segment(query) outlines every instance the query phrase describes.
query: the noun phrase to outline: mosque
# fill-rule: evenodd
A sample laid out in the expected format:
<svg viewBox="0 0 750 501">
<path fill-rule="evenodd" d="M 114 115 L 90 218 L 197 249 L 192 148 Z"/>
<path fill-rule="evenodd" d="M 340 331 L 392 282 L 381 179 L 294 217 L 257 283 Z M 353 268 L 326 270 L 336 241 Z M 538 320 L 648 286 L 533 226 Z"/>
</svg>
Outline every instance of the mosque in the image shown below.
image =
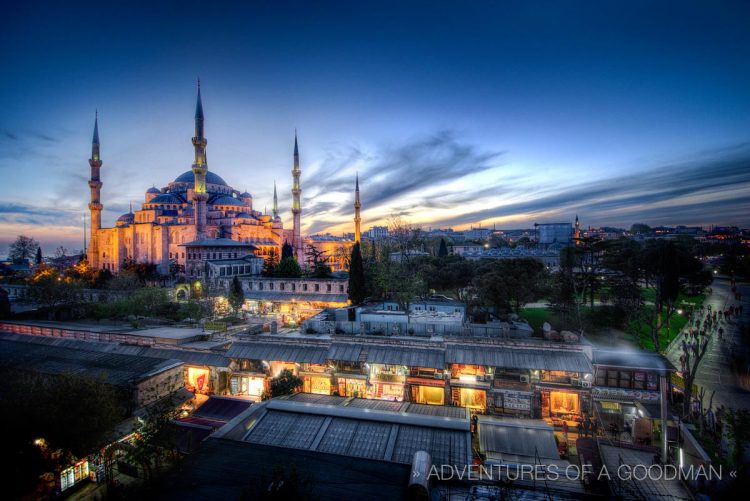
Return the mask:
<svg viewBox="0 0 750 501">
<path fill-rule="evenodd" d="M 285 229 L 279 215 L 276 188 L 274 183 L 273 208 L 271 215 L 254 209 L 252 194 L 234 189 L 218 174 L 208 170 L 206 151 L 207 140 L 204 135 L 204 116 L 199 82 L 195 115 L 195 131 L 192 140 L 195 156 L 191 170 L 186 171 L 162 188 L 151 187 L 146 191 L 140 210 L 132 210 L 118 218 L 114 227 L 103 228 L 101 224 L 102 201 L 100 196 L 102 184 L 98 115 L 95 121 L 90 163 L 90 239 L 87 254 L 89 264 L 98 269 L 103 268 L 117 273 L 126 260 L 156 263 L 160 273 L 167 274 L 171 265 L 180 264 L 191 274 L 191 259 L 200 261 L 240 258 L 248 254 L 264 258 L 280 255 L 282 246 L 286 241 L 291 245 L 298 260 L 304 260 L 304 242 L 301 235 L 300 170 L 297 138 L 295 133 L 292 175 L 293 179 L 292 198 L 293 228 Z"/>
</svg>

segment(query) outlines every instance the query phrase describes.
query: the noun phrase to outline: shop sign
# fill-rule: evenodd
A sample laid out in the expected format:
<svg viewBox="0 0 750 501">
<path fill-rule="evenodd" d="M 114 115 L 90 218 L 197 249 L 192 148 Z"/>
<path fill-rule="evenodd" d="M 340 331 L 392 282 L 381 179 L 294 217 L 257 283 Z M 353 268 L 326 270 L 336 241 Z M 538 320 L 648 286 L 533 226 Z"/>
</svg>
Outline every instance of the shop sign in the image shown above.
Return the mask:
<svg viewBox="0 0 750 501">
<path fill-rule="evenodd" d="M 620 388 L 594 387 L 592 390 L 592 397 L 600 399 L 622 399 L 648 401 L 660 401 L 660 396 L 659 392 L 640 390 L 636 390 Z"/>
</svg>

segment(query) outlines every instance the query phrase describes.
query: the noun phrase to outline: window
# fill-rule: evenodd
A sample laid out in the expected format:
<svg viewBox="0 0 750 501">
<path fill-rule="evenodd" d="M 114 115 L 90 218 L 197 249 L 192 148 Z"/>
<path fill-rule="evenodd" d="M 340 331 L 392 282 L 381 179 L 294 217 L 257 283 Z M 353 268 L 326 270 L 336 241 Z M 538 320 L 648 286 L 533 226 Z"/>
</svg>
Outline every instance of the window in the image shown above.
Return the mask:
<svg viewBox="0 0 750 501">
<path fill-rule="evenodd" d="M 307 291 L 308 290 L 308 286 L 305 282 L 305 284 L 303 284 L 303 291 Z"/>
<path fill-rule="evenodd" d="M 261 291 L 264 289 L 264 285 L 262 282 L 258 284 L 258 290 L 262 290 Z M 272 284 L 270 284 L 271 288 L 272 291 Z"/>
<path fill-rule="evenodd" d="M 344 285 L 339 285 L 339 292 L 342 292 L 343 294 L 344 290 Z"/>
<path fill-rule="evenodd" d="M 320 288 L 320 285 L 319 284 L 315 284 L 314 288 L 315 292 L 319 292 Z"/>
<path fill-rule="evenodd" d="M 185 252 L 182 252 L 182 258 L 185 258 Z"/>
<path fill-rule="evenodd" d="M 270 283 L 269 284 L 269 290 L 274 290 L 274 283 L 272 282 Z"/>
<path fill-rule="evenodd" d="M 291 284 L 292 288 L 292 291 L 296 291 L 296 284 L 294 283 Z"/>
<path fill-rule="evenodd" d="M 285 283 L 280 283 L 279 286 L 279 290 L 285 290 Z"/>
<path fill-rule="evenodd" d="M 326 286 L 327 288 L 327 292 L 331 292 L 332 290 L 332 286 L 331 284 L 327 284 Z"/>
</svg>

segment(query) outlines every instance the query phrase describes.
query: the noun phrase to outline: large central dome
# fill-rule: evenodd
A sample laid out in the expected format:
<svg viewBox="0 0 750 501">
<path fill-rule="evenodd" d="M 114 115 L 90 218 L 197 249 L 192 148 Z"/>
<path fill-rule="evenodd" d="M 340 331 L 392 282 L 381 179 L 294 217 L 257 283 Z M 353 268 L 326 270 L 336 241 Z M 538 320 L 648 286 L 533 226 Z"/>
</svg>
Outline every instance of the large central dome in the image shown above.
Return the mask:
<svg viewBox="0 0 750 501">
<path fill-rule="evenodd" d="M 217 174 L 209 170 L 206 175 L 206 183 L 227 186 L 229 185 Z M 187 183 L 194 184 L 195 180 L 193 171 L 190 170 L 177 177 L 174 181 L 176 183 Z"/>
</svg>

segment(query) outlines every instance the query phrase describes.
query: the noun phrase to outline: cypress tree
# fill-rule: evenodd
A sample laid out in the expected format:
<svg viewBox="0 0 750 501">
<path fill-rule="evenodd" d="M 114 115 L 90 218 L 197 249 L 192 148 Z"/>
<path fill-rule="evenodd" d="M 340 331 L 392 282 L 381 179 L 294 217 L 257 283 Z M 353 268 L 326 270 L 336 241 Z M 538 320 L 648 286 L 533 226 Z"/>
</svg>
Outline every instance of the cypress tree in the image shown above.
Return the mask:
<svg viewBox="0 0 750 501">
<path fill-rule="evenodd" d="M 440 244 L 438 252 L 438 257 L 440 258 L 444 258 L 448 256 L 448 251 L 447 246 L 445 241 L 442 237 L 440 243 Z"/>
<path fill-rule="evenodd" d="M 349 296 L 351 303 L 355 305 L 360 304 L 363 302 L 366 296 L 364 270 L 359 242 L 356 242 L 352 248 L 351 261 L 349 273 Z"/>
<path fill-rule="evenodd" d="M 41 246 L 37 247 L 36 255 L 35 259 L 35 263 L 38 265 L 42 264 L 43 259 L 42 255 Z"/>
</svg>

